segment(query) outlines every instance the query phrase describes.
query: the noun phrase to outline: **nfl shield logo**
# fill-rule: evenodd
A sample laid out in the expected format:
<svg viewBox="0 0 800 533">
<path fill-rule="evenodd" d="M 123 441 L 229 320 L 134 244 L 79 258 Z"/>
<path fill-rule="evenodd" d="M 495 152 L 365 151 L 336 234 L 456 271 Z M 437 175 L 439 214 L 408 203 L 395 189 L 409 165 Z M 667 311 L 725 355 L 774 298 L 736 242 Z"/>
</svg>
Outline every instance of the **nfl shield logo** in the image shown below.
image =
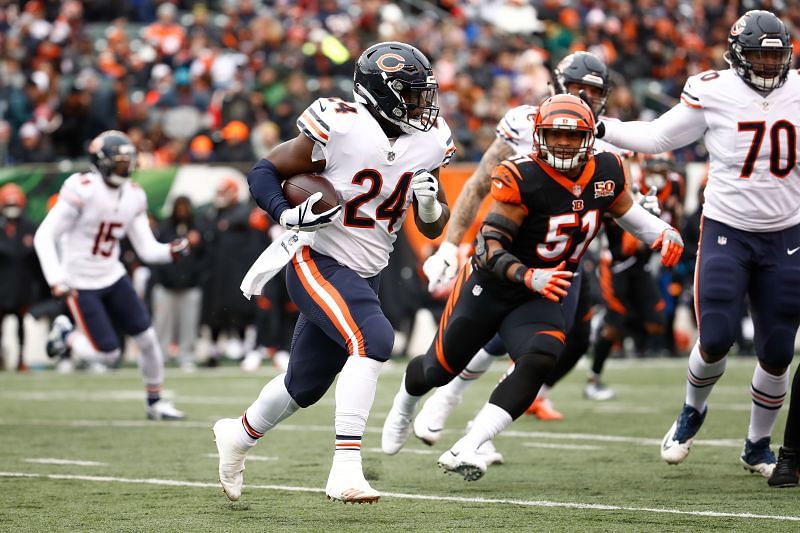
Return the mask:
<svg viewBox="0 0 800 533">
<path fill-rule="evenodd" d="M 576 185 L 573 186 L 573 195 L 578 196 L 580 196 L 582 191 L 581 186 L 576 184 Z"/>
<path fill-rule="evenodd" d="M 394 161 L 395 157 L 395 153 L 393 151 L 389 151 L 391 152 L 388 152 L 387 157 L 388 161 L 390 162 Z"/>
<path fill-rule="evenodd" d="M 725 236 L 720 235 L 717 240 L 718 244 L 722 246 L 723 246 L 727 244 L 727 237 Z"/>
</svg>

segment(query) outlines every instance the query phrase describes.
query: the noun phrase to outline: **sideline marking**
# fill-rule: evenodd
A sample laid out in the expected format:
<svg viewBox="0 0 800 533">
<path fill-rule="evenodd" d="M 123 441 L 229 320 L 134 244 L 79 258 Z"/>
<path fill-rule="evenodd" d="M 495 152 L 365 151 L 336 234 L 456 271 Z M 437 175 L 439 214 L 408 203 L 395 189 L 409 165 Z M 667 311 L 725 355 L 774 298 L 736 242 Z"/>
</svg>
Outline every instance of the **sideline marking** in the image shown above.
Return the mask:
<svg viewBox="0 0 800 533">
<path fill-rule="evenodd" d="M 751 513 L 738 513 L 707 511 L 687 511 L 676 509 L 637 507 L 538 500 L 522 500 L 470 497 L 445 496 L 382 492 L 382 496 L 401 499 L 449 502 L 473 504 L 501 504 L 517 506 L 609 511 L 624 511 L 726 518 L 755 519 L 767 519 L 781 521 L 800 522 L 800 516 L 767 515 Z M 140 479 L 103 476 L 95 476 L 60 474 L 40 474 L 20 472 L 0 472 L 0 477 L 30 479 L 41 478 L 45 479 L 98 482 L 109 482 L 180 487 L 207 488 L 219 489 L 219 483 L 197 482 L 163 479 Z M 305 487 L 277 485 L 247 485 L 247 489 L 254 489 L 291 492 L 324 493 L 324 489 Z"/>
<path fill-rule="evenodd" d="M 50 458 L 26 458 L 23 462 L 38 464 L 61 465 L 90 466 L 108 466 L 108 463 L 93 461 Z"/>
</svg>

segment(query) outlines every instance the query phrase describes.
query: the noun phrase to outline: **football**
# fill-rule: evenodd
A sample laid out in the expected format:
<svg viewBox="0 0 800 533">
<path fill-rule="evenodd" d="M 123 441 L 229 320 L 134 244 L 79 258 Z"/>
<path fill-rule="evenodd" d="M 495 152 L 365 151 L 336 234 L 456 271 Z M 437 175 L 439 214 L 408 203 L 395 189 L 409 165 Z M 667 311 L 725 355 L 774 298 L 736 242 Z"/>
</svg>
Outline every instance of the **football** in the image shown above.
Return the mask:
<svg viewBox="0 0 800 533">
<path fill-rule="evenodd" d="M 314 193 L 319 192 L 323 193 L 322 198 L 313 206 L 312 211 L 315 215 L 331 209 L 339 204 L 339 197 L 333 185 L 326 179 L 318 174 L 308 174 L 300 174 L 289 178 L 283 182 L 283 189 L 284 195 L 291 207 L 295 207 L 303 202 Z"/>
</svg>

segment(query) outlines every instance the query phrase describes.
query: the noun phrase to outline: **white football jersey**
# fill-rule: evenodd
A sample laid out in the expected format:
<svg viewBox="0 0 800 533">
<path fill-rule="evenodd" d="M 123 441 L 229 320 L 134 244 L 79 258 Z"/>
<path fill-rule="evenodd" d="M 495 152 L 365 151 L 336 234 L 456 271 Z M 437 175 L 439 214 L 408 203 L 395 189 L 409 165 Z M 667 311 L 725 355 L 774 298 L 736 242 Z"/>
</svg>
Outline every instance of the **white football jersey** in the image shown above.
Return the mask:
<svg viewBox="0 0 800 533">
<path fill-rule="evenodd" d="M 496 128 L 496 136 L 513 148 L 515 156 L 528 155 L 533 152 L 533 129 L 538 106 L 522 105 L 510 109 L 499 122 Z M 608 152 L 615 153 L 623 157 L 628 157 L 632 152 L 617 147 L 600 139 L 594 139 L 594 152 Z M 616 120 L 601 116 L 600 121 Z"/>
<path fill-rule="evenodd" d="M 397 232 L 401 227 L 413 198 L 409 185 L 413 173 L 421 169 L 432 171 L 447 164 L 456 150 L 450 130 L 443 118 L 438 118 L 435 126 L 430 131 L 401 135 L 392 144 L 365 105 L 333 98 L 320 98 L 307 108 L 297 120 L 298 129 L 315 142 L 314 160 L 326 160 L 325 170 L 320 174 L 332 183 L 340 196 L 343 208 L 340 216 L 336 222 L 317 231 L 312 249 L 335 259 L 365 278 L 376 275 L 387 266 Z"/>
<path fill-rule="evenodd" d="M 681 99 L 684 104 L 694 109 L 700 109 L 705 119 L 705 144 L 710 156 L 709 178 L 705 193 L 704 216 L 742 230 L 755 232 L 776 231 L 800 224 L 800 170 L 798 166 L 798 136 L 800 125 L 800 74 L 795 70 L 791 70 L 784 85 L 764 95 L 751 88 L 732 70 L 705 72 L 691 77 L 687 80 Z"/>
<path fill-rule="evenodd" d="M 119 260 L 120 248 L 119 241 L 124 237 L 134 219 L 147 211 L 147 199 L 143 188 L 128 180 L 118 188 L 109 187 L 97 172 L 72 174 L 64 183 L 59 194 L 59 202 L 65 202 L 79 212 L 71 227 L 65 230 L 59 242 L 61 251 L 61 264 L 65 272 L 65 281 L 70 287 L 80 289 L 98 289 L 108 287 L 126 274 L 125 268 Z"/>
</svg>

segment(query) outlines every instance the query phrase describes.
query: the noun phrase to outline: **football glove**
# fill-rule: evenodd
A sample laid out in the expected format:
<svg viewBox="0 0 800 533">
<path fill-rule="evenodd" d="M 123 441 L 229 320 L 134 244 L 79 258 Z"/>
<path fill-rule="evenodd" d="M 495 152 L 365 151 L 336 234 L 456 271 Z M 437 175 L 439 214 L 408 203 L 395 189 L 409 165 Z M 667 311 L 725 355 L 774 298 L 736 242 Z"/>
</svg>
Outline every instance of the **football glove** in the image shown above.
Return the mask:
<svg viewBox="0 0 800 533">
<path fill-rule="evenodd" d="M 657 187 L 651 187 L 646 195 L 642 195 L 638 186 L 634 186 L 633 189 L 634 199 L 648 212 L 655 216 L 660 216 L 661 211 L 657 194 L 658 190 Z"/>
<path fill-rule="evenodd" d="M 334 223 L 341 211 L 341 204 L 319 214 L 314 214 L 312 210 L 314 204 L 322 198 L 323 192 L 316 192 L 310 196 L 303 202 L 295 207 L 284 210 L 279 217 L 279 224 L 287 229 L 301 231 L 315 231 L 331 224 Z"/>
<path fill-rule="evenodd" d="M 654 242 L 651 247 L 654 250 L 661 249 L 661 259 L 662 265 L 669 268 L 675 266 L 678 262 L 682 254 L 684 248 L 684 244 L 682 238 L 676 229 L 671 227 L 664 230 L 658 238 Z"/>
<path fill-rule="evenodd" d="M 595 130 L 595 137 L 596 139 L 600 139 L 604 137 L 605 133 L 605 125 L 602 121 L 598 121 L 596 125 Z"/>
<path fill-rule="evenodd" d="M 567 295 L 567 290 L 571 284 L 570 279 L 574 276 L 573 272 L 563 270 L 565 266 L 565 262 L 563 261 L 553 268 L 531 268 L 526 271 L 524 275 L 524 283 L 526 287 L 533 291 L 554 302 L 558 302 Z"/>
<path fill-rule="evenodd" d="M 191 246 L 189 240 L 186 238 L 179 238 L 174 240 L 169 243 L 170 251 L 173 261 L 177 261 L 182 257 L 188 256 L 191 251 Z"/>
<path fill-rule="evenodd" d="M 425 169 L 421 169 L 414 173 L 410 183 L 410 186 L 417 201 L 417 214 L 422 221 L 426 223 L 432 223 L 439 219 L 442 212 L 442 208 L 437 198 L 439 187 L 438 179 Z"/>
<path fill-rule="evenodd" d="M 458 268 L 458 246 L 446 241 L 442 243 L 437 251 L 425 260 L 422 267 L 424 273 L 429 280 L 428 287 L 429 292 L 433 292 L 438 287 L 446 284 L 456 276 Z"/>
</svg>

